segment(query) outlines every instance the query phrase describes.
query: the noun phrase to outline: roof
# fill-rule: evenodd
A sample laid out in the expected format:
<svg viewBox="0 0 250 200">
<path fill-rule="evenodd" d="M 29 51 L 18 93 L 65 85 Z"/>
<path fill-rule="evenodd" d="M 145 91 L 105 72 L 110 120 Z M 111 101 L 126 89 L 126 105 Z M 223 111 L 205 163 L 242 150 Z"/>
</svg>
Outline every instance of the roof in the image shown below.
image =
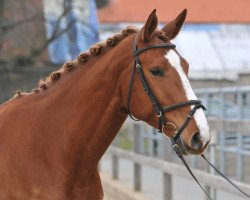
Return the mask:
<svg viewBox="0 0 250 200">
<path fill-rule="evenodd" d="M 189 62 L 190 68 L 189 77 L 192 79 L 209 80 L 213 79 L 220 80 L 224 79 L 233 81 L 237 79 L 239 74 L 250 73 L 250 58 L 249 54 L 250 50 L 250 24 L 185 24 L 177 37 L 173 41 L 179 53 Z M 129 23 L 120 23 L 116 24 L 102 24 L 100 27 L 100 35 L 102 40 L 103 40 L 131 24 Z M 132 24 L 142 28 L 143 23 Z"/>
<path fill-rule="evenodd" d="M 236 80 L 239 74 L 250 73 L 250 59 L 249 55 L 250 49 L 250 25 L 232 24 L 224 24 L 202 25 L 193 25 L 187 24 L 180 33 L 174 40 L 174 42 L 177 46 L 178 51 L 187 59 L 190 65 L 190 76 L 194 79 L 215 79 L 219 80 L 223 79 L 232 80 Z"/>
<path fill-rule="evenodd" d="M 250 23 L 250 14 L 249 10 L 250 6 L 250 0 L 220 0 L 216 1 L 200 0 L 125 0 L 109 0 L 109 4 L 105 7 L 98 10 L 99 19 L 101 23 L 108 23 L 131 22 L 145 22 L 150 12 L 155 8 L 157 9 L 157 15 L 160 22 L 167 22 L 177 16 L 177 14 L 185 8 L 189 9 L 188 10 L 188 14 L 186 22 L 191 23 L 218 23 L 222 22 L 229 23 Z"/>
</svg>

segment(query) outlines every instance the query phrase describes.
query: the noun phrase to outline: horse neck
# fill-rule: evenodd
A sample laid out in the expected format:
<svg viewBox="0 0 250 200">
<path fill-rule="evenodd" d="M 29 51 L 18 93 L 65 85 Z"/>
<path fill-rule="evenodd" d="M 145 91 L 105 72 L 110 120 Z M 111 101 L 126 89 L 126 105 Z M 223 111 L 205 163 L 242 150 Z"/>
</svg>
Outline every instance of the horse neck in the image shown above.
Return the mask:
<svg viewBox="0 0 250 200">
<path fill-rule="evenodd" d="M 56 102 L 51 111 L 55 117 L 54 118 L 54 124 L 56 119 L 60 125 L 60 128 L 63 132 L 65 150 L 67 159 L 70 158 L 76 159 L 70 163 L 79 163 L 79 160 L 85 163 L 84 166 L 85 170 L 91 168 L 98 163 L 99 160 L 113 140 L 124 122 L 127 116 L 119 114 L 119 108 L 124 104 L 120 86 L 120 82 L 128 81 L 124 79 L 124 73 L 127 73 L 125 69 L 132 64 L 132 53 L 125 53 L 119 56 L 120 53 L 127 51 L 128 40 L 125 44 L 121 44 L 96 57 L 89 60 L 88 66 L 81 66 L 66 77 L 58 87 L 54 87 L 54 95 L 51 95 L 50 102 Z"/>
</svg>

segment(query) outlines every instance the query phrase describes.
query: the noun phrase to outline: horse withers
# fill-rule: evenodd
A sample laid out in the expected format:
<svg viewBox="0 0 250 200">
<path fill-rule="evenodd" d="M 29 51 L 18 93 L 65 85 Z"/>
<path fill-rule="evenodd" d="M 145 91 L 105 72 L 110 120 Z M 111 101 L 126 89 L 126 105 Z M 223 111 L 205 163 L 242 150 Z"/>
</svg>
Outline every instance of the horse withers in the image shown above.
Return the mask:
<svg viewBox="0 0 250 200">
<path fill-rule="evenodd" d="M 0 105 L 0 199 L 14 199 L 27 200 L 31 199 L 62 200 L 70 199 L 93 200 L 103 199 L 103 193 L 100 178 L 97 168 L 98 162 L 118 132 L 128 115 L 132 115 L 158 129 L 162 130 L 166 136 L 174 138 L 176 131 L 182 129 L 178 138 L 183 154 L 202 154 L 210 140 L 210 133 L 204 113 L 191 87 L 187 77 L 189 68 L 187 61 L 180 56 L 170 41 L 177 36 L 184 22 L 186 15 L 186 9 L 173 20 L 161 29 L 156 29 L 158 22 L 155 9 L 149 16 L 141 31 L 133 27 L 125 28 L 121 33 L 91 47 L 89 51 L 80 54 L 76 60 L 66 63 L 60 70 L 53 72 L 46 78 L 41 80 L 38 87 L 28 93 L 18 92 L 15 97 Z M 191 117 L 186 124 L 187 116 Z"/>
</svg>

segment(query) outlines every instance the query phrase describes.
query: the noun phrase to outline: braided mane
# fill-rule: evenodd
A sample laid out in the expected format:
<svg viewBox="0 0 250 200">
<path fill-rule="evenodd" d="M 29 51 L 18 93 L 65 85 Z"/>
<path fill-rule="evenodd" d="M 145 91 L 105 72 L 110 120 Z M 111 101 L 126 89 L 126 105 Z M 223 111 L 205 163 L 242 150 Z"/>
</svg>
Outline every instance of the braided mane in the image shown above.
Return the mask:
<svg viewBox="0 0 250 200">
<path fill-rule="evenodd" d="M 100 42 L 94 45 L 87 51 L 82 53 L 78 56 L 76 60 L 66 62 L 60 69 L 53 72 L 48 76 L 47 77 L 40 80 L 37 88 L 32 89 L 30 93 L 23 92 L 19 91 L 15 94 L 14 98 L 19 97 L 23 95 L 30 94 L 38 93 L 48 89 L 48 88 L 63 77 L 64 75 L 78 67 L 80 67 L 87 63 L 88 61 L 91 57 L 100 55 L 105 49 L 114 47 L 115 46 L 121 41 L 125 38 L 134 33 L 138 32 L 138 28 L 137 28 L 133 26 L 130 26 L 122 30 L 122 32 L 115 35 L 109 38 L 105 41 Z M 167 41 L 168 39 L 164 32 L 160 30 L 156 30 L 154 33 L 154 36 L 164 41 Z"/>
</svg>

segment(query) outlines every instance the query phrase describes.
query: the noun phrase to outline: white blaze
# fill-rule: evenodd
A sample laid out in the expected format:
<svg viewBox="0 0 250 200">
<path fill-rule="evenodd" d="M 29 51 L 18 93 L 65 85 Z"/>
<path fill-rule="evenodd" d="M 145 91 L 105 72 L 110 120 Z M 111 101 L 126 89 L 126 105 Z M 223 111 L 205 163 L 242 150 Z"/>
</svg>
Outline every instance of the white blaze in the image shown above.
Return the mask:
<svg viewBox="0 0 250 200">
<path fill-rule="evenodd" d="M 197 100 L 197 98 L 194 92 L 186 75 L 182 67 L 181 68 L 180 58 L 179 56 L 174 50 L 170 49 L 165 56 L 165 57 L 174 68 L 175 68 L 179 75 L 185 92 L 188 100 Z M 198 127 L 200 131 L 201 136 L 204 140 L 204 144 L 208 141 L 209 141 L 211 136 L 210 134 L 208 125 L 207 120 L 204 113 L 202 109 L 197 109 L 194 115 L 194 118 Z M 191 110 L 193 107 L 195 106 L 191 106 Z"/>
</svg>

